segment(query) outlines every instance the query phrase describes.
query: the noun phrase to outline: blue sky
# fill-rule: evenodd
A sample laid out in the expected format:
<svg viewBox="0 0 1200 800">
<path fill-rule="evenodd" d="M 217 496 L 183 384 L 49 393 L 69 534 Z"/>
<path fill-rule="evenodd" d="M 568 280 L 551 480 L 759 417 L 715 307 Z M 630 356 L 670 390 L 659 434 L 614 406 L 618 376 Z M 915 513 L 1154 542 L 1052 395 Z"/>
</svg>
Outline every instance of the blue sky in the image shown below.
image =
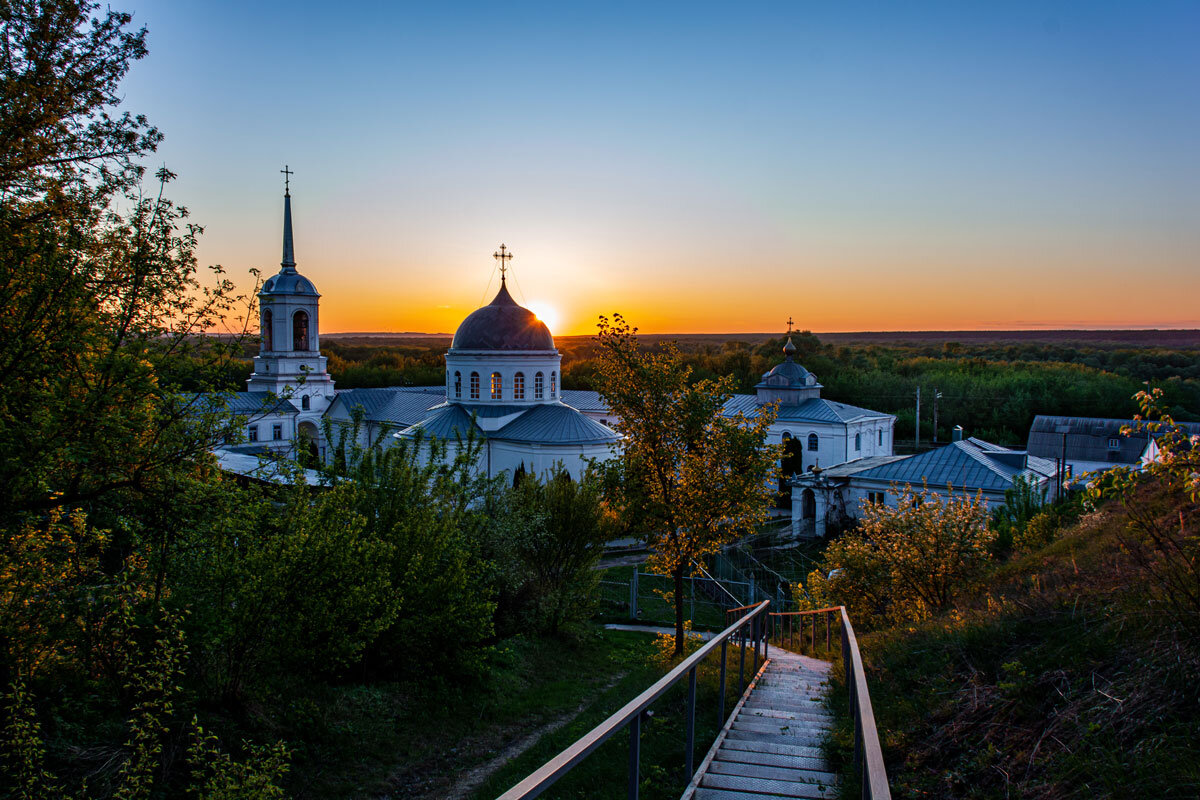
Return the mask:
<svg viewBox="0 0 1200 800">
<path fill-rule="evenodd" d="M 699 3 L 389 4 L 134 2 L 121 6 L 150 28 L 150 54 L 124 82 L 126 104 L 161 126 L 168 138 L 155 159 L 181 175 L 172 192 L 207 229 L 200 256 L 238 273 L 277 265 L 282 165 L 292 167 L 298 262 L 322 290 L 324 330 L 449 330 L 487 294 L 494 248 L 504 240 L 517 255 L 513 265 L 524 299 L 554 310 L 559 333 L 587 333 L 598 314 L 621 311 L 647 331 L 775 331 L 790 314 L 813 330 L 1127 326 L 1198 327 L 1200 216 L 1200 5 L 1193 3 Z"/>
</svg>

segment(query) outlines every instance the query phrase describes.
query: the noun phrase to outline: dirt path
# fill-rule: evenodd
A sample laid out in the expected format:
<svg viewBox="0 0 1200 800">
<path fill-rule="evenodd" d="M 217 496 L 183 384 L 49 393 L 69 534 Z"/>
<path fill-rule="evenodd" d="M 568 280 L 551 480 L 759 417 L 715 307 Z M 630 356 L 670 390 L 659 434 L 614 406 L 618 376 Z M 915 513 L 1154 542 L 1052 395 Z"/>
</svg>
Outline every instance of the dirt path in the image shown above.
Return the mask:
<svg viewBox="0 0 1200 800">
<path fill-rule="evenodd" d="M 609 682 L 583 701 L 575 710 L 537 728 L 506 747 L 489 760 L 460 774 L 455 783 L 443 796 L 447 800 L 463 800 L 493 774 L 510 761 L 518 757 L 534 745 L 544 736 L 558 730 L 573 720 L 600 696 L 618 683 L 628 673 L 620 673 Z"/>
</svg>

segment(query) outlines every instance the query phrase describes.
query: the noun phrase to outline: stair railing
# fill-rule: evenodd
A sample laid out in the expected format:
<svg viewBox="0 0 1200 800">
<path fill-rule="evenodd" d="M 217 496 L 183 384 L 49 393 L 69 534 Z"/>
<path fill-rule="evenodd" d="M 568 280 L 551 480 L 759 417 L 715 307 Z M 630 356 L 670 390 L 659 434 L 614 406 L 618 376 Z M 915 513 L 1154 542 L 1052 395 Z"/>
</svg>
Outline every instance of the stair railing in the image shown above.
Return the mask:
<svg viewBox="0 0 1200 800">
<path fill-rule="evenodd" d="M 694 771 L 695 729 L 695 714 L 698 666 L 713 652 L 720 651 L 720 683 L 719 718 L 724 724 L 727 648 L 731 641 L 741 645 L 739 672 L 739 696 L 744 689 L 743 670 L 747 642 L 753 647 L 754 663 L 757 670 L 760 642 L 766 660 L 766 612 L 770 600 L 728 612 L 740 611 L 744 613 L 653 685 L 502 795 L 497 800 L 528 800 L 539 795 L 606 741 L 624 728 L 629 728 L 630 740 L 628 762 L 628 799 L 637 800 L 640 781 L 640 747 L 641 725 L 650 706 L 686 676 L 688 681 L 685 764 L 687 781 L 691 780 Z"/>
<path fill-rule="evenodd" d="M 835 617 L 840 626 L 841 654 L 849 698 L 849 705 L 854 724 L 854 769 L 860 775 L 863 800 L 890 800 L 891 796 L 862 660 L 856 637 L 844 606 L 805 611 L 772 613 L 768 615 L 769 637 L 778 630 L 777 643 L 805 654 L 805 627 L 809 629 L 808 645 L 810 654 L 815 655 L 819 642 L 818 634 L 819 618 L 824 618 L 824 643 L 827 656 L 831 648 L 831 620 Z"/>
</svg>

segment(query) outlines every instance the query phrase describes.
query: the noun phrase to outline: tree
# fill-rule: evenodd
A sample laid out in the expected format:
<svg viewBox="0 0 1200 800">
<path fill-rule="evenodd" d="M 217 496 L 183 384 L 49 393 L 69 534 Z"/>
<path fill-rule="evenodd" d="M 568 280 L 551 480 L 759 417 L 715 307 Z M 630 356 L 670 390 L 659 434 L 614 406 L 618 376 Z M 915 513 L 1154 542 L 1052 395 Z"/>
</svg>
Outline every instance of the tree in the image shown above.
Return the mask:
<svg viewBox="0 0 1200 800">
<path fill-rule="evenodd" d="M 819 569 L 810 573 L 808 584 L 809 602 L 821 606 L 844 604 L 859 618 L 884 617 L 895 619 L 918 619 L 947 607 L 992 559 L 990 548 L 995 535 L 987 526 L 987 510 L 981 496 L 917 492 L 908 486 L 889 492 L 898 499 L 895 506 L 863 502 L 858 525 L 826 548 Z"/>
<path fill-rule="evenodd" d="M 776 418 L 773 408 L 764 408 L 756 418 L 724 415 L 723 407 L 732 394 L 730 377 L 692 382 L 690 372 L 674 343 L 665 343 L 652 352 L 640 348 L 636 333 L 619 314 L 611 321 L 601 316 L 596 340 L 599 344 L 598 389 L 618 420 L 615 426 L 623 436 L 621 457 L 606 463 L 606 496 L 632 529 L 646 532 L 653 554 L 648 562 L 651 569 L 672 576 L 674 589 L 676 656 L 684 652 L 684 579 L 696 563 L 765 520 L 774 492 L 778 447 L 766 445 L 767 431 Z"/>
</svg>

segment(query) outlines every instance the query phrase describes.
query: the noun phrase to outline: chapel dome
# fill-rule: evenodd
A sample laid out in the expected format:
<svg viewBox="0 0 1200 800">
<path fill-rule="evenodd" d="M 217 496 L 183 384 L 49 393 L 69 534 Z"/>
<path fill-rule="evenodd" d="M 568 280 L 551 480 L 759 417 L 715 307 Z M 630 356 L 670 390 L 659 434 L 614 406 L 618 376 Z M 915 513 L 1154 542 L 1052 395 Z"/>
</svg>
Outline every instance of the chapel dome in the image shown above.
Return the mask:
<svg viewBox="0 0 1200 800">
<path fill-rule="evenodd" d="M 313 283 L 294 269 L 285 268 L 264 283 L 259 295 L 303 295 L 320 296 Z"/>
<path fill-rule="evenodd" d="M 816 385 L 816 376 L 792 359 L 797 348 L 789 337 L 783 349 L 785 360 L 763 375 L 758 388 L 790 388 L 811 387 Z"/>
<path fill-rule="evenodd" d="M 451 345 L 452 350 L 507 351 L 551 351 L 555 349 L 554 339 L 546 325 L 536 318 L 533 312 L 517 304 L 508 291 L 506 285 L 502 284 L 500 291 L 491 303 L 472 312 L 458 327 Z"/>
</svg>

